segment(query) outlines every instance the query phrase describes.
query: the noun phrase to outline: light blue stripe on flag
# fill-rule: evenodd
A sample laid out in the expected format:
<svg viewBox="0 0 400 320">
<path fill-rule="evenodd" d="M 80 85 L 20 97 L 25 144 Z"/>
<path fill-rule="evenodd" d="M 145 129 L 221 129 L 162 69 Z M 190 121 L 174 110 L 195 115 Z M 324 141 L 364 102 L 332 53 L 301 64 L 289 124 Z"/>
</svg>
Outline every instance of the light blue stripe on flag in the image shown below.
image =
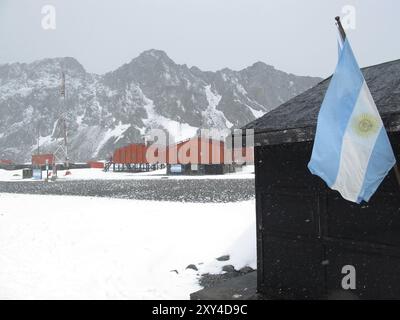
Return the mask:
<svg viewBox="0 0 400 320">
<path fill-rule="evenodd" d="M 342 142 L 345 131 L 360 91 L 363 81 L 363 77 L 358 66 L 351 63 L 355 58 L 348 42 L 349 41 L 345 41 L 336 70 L 331 80 L 329 87 L 322 104 L 318 119 L 317 128 L 313 151 L 309 168 L 312 173 L 321 177 L 331 187 L 336 180 L 339 167 Z"/>
<path fill-rule="evenodd" d="M 364 200 L 368 202 L 395 163 L 395 158 L 393 153 L 391 152 L 392 148 L 385 129 L 382 127 L 380 132 L 372 153 L 368 166 L 364 181 L 359 198 L 357 202 L 360 203 Z"/>
<path fill-rule="evenodd" d="M 395 160 L 391 146 L 379 114 L 347 39 L 343 46 L 335 73 L 332 78 L 321 108 L 318 118 L 317 128 L 311 160 L 308 166 L 312 173 L 321 177 L 329 187 L 340 192 L 345 199 L 359 203 L 363 200 L 368 201 L 377 188 L 394 164 Z"/>
</svg>

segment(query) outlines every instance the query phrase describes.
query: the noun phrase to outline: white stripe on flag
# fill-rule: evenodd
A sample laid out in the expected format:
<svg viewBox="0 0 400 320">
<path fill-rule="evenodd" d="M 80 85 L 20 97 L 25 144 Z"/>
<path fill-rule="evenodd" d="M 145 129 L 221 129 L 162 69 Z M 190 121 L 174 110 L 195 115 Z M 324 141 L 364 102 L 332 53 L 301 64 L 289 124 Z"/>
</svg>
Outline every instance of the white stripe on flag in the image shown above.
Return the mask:
<svg viewBox="0 0 400 320">
<path fill-rule="evenodd" d="M 360 93 L 352 114 L 347 125 L 342 144 L 341 155 L 339 169 L 336 181 L 331 188 L 340 192 L 344 199 L 355 202 L 357 201 L 361 191 L 368 166 L 369 161 L 379 134 L 383 127 L 383 124 L 375 104 L 365 80 L 360 91 Z"/>
</svg>

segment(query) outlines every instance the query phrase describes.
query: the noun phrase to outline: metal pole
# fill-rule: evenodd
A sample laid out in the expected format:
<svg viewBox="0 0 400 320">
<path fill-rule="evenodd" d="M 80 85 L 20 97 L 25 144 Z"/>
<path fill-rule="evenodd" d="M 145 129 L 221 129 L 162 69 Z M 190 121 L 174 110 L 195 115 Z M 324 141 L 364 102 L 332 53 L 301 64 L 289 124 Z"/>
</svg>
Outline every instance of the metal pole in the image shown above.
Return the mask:
<svg viewBox="0 0 400 320">
<path fill-rule="evenodd" d="M 69 167 L 68 150 L 67 137 L 67 129 L 66 120 L 65 117 L 63 121 L 64 123 L 64 140 L 65 156 L 65 160 L 66 168 L 68 171 Z M 64 104 L 65 106 L 65 103 Z"/>
<path fill-rule="evenodd" d="M 48 181 L 49 175 L 49 162 L 47 158 L 46 160 L 46 181 Z"/>
<path fill-rule="evenodd" d="M 66 98 L 65 79 L 65 74 L 66 73 L 62 72 L 62 78 L 61 95 L 63 99 L 62 114 L 64 115 L 62 116 L 63 120 L 64 146 L 65 158 L 65 162 L 66 170 L 70 169 L 69 168 L 68 149 L 67 131 L 66 114 L 67 116 L 66 107 Z"/>
<path fill-rule="evenodd" d="M 345 31 L 340 20 L 340 17 L 336 16 L 335 19 L 340 33 L 343 43 L 346 40 L 347 36 Z M 393 168 L 398 185 L 400 188 L 400 171 L 397 161 Z"/>
</svg>

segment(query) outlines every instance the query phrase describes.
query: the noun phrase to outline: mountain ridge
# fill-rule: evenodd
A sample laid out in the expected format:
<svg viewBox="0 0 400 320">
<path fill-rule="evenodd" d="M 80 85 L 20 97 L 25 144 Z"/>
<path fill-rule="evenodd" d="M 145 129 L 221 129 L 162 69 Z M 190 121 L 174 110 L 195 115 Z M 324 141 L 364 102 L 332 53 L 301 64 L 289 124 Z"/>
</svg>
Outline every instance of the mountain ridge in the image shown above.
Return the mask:
<svg viewBox="0 0 400 320">
<path fill-rule="evenodd" d="M 51 152 L 55 147 L 55 138 L 60 134 L 57 123 L 61 110 L 60 92 L 61 70 L 66 72 L 66 105 L 68 120 L 71 160 L 82 161 L 108 157 L 116 147 L 132 142 L 140 142 L 148 131 L 153 128 L 163 128 L 172 134 L 176 141 L 195 135 L 199 128 L 208 128 L 227 129 L 239 127 L 272 110 L 277 106 L 311 87 L 322 79 L 314 77 L 299 76 L 281 71 L 259 61 L 250 66 L 238 71 L 226 68 L 216 71 L 203 71 L 195 66 L 189 67 L 185 64 L 176 64 L 163 50 L 151 49 L 145 51 L 130 61 L 113 70 L 103 74 L 88 73 L 79 61 L 72 57 L 47 58 L 28 63 L 0 64 L 0 113 L 3 115 L 0 120 L 0 158 L 18 161 L 29 161 L 31 153 L 36 150 L 38 131 L 40 135 L 41 150 Z"/>
</svg>

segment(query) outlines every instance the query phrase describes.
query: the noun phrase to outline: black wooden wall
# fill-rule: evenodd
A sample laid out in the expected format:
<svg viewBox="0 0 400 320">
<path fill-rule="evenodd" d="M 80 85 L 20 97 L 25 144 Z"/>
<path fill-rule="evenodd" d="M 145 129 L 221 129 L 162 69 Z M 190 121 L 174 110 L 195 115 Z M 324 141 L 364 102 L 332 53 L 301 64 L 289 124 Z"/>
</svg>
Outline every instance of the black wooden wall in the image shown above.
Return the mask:
<svg viewBox="0 0 400 320">
<path fill-rule="evenodd" d="M 400 299 L 400 190 L 392 171 L 368 204 L 357 205 L 344 200 L 337 192 L 330 190 L 320 178 L 311 175 L 307 167 L 312 152 L 312 142 L 255 147 L 258 266 L 258 291 L 272 298 L 289 299 L 332 299 L 336 298 L 373 299 Z M 344 291 L 341 285 L 344 275 L 341 268 L 346 265 L 353 265 L 356 269 L 357 290 Z M 399 133 L 389 135 L 396 154 L 400 156 Z"/>
</svg>

